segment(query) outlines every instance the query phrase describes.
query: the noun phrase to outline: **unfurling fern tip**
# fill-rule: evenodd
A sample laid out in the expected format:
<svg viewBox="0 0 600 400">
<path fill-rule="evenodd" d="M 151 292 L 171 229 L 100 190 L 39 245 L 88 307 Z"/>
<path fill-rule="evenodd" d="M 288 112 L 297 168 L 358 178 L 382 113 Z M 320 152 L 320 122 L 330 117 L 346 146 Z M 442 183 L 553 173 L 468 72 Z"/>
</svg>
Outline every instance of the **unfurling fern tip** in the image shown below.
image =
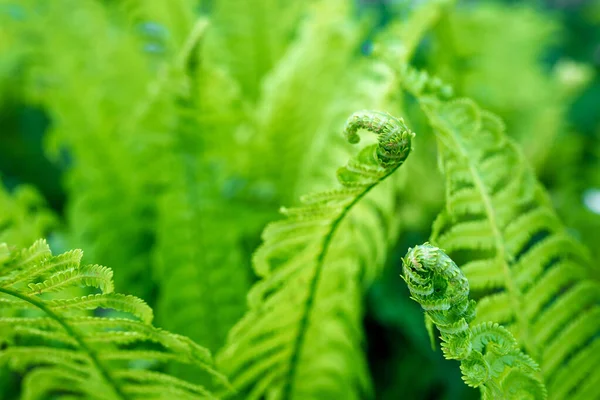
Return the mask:
<svg viewBox="0 0 600 400">
<path fill-rule="evenodd" d="M 377 158 L 383 166 L 397 165 L 405 161 L 411 151 L 412 139 L 415 135 L 405 124 L 403 118 L 397 118 L 385 112 L 379 111 L 362 110 L 354 113 L 348 118 L 343 132 L 350 143 L 355 144 L 360 141 L 360 137 L 357 132 L 361 129 L 369 131 L 378 135 L 378 145 L 376 151 Z"/>
<path fill-rule="evenodd" d="M 410 249 L 403 260 L 403 278 L 406 282 L 411 294 L 411 298 L 419 303 L 441 333 L 442 350 L 446 359 L 455 359 L 460 361 L 464 380 L 467 385 L 482 388 L 483 399 L 515 398 L 544 399 L 548 396 L 539 375 L 539 368 L 535 361 L 521 351 L 516 340 L 508 330 L 496 323 L 486 322 L 473 326 L 469 326 L 475 315 L 475 301 L 469 299 L 469 286 L 467 278 L 450 257 L 439 248 L 426 243 Z"/>
</svg>

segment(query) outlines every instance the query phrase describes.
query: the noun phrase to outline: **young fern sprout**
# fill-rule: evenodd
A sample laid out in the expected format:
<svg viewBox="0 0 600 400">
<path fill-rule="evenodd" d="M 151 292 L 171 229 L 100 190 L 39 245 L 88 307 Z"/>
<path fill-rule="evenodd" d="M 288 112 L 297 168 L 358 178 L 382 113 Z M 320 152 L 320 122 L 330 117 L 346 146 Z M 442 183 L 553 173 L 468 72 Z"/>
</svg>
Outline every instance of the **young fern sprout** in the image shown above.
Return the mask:
<svg viewBox="0 0 600 400">
<path fill-rule="evenodd" d="M 361 141 L 358 132 L 361 128 L 379 135 L 379 145 L 376 151 L 377 158 L 383 166 L 388 166 L 397 164 L 404 161 L 410 152 L 411 148 L 411 141 L 414 135 L 405 124 L 403 118 L 397 118 L 385 112 L 377 111 L 364 110 L 356 112 L 349 117 L 344 128 L 344 132 L 348 142 L 355 144 Z"/>
<path fill-rule="evenodd" d="M 441 347 L 445 358 L 459 360 L 464 382 L 469 386 L 481 388 L 483 399 L 546 399 L 547 395 L 545 387 L 541 380 L 537 363 L 521 351 L 513 335 L 502 326 L 492 322 L 486 322 L 470 327 L 470 322 L 474 319 L 476 302 L 469 299 L 469 285 L 466 277 L 450 257 L 437 247 L 426 243 L 410 249 L 403 260 L 403 277 L 410 291 L 412 299 L 418 302 L 441 333 Z"/>
</svg>

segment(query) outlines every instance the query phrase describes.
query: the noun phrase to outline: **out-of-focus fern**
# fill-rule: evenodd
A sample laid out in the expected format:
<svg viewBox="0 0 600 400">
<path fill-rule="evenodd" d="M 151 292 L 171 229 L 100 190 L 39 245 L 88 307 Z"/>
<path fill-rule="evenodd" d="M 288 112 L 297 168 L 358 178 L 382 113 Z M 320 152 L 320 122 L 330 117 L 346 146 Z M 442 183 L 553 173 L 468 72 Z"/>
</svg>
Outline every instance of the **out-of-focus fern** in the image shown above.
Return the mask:
<svg viewBox="0 0 600 400">
<path fill-rule="evenodd" d="M 228 97 L 215 90 L 222 82 L 211 82 L 215 66 L 198 54 L 205 54 L 203 30 L 207 21 L 201 17 L 191 30 L 176 56 L 165 65 L 165 73 L 158 76 L 154 85 L 155 91 L 151 102 L 142 103 L 139 113 L 140 121 L 158 111 L 168 116 L 167 123 L 154 125 L 159 131 L 155 135 L 162 138 L 153 147 L 155 164 L 160 165 L 154 178 L 161 184 L 155 200 L 156 208 L 156 241 L 152 250 L 153 271 L 156 281 L 161 282 L 157 300 L 158 322 L 167 329 L 188 336 L 215 351 L 223 344 L 228 330 L 242 316 L 245 305 L 245 295 L 249 287 L 249 268 L 242 261 L 240 238 L 245 231 L 236 225 L 240 217 L 238 204 L 222 199 L 223 173 L 218 169 L 220 148 L 237 121 L 222 121 L 217 109 L 222 105 L 231 106 Z M 182 366 L 176 372 L 191 379 L 195 378 L 194 371 Z M 189 321 L 205 321 L 204 325 Z M 219 136 L 218 140 L 210 136 Z"/>
<path fill-rule="evenodd" d="M 175 55 L 184 44 L 197 18 L 196 5 L 199 1 L 193 0 L 121 0 L 113 4 L 109 3 L 108 7 L 113 6 L 116 16 L 127 19 L 144 40 L 144 50 L 167 59 Z"/>
<path fill-rule="evenodd" d="M 179 97 L 177 124 L 167 134 L 169 138 L 168 145 L 161 147 L 157 158 L 164 167 L 162 178 L 164 186 L 157 202 L 156 244 L 153 249 L 154 270 L 157 281 L 161 282 L 157 305 L 161 324 L 171 330 L 187 335 L 214 350 L 222 345 L 229 329 L 243 314 L 245 303 L 245 295 L 249 287 L 249 271 L 242 261 L 240 238 L 245 231 L 236 225 L 241 217 L 238 205 L 221 197 L 222 176 L 210 162 L 210 150 L 205 139 L 206 126 L 201 119 L 205 114 L 194 115 L 198 106 L 196 96 Z M 190 321 L 205 321 L 205 324 L 190 323 Z"/>
<path fill-rule="evenodd" d="M 57 222 L 56 216 L 49 210 L 46 207 L 45 201 L 35 189 L 29 186 L 18 186 L 13 193 L 8 193 L 4 188 L 0 180 L 0 242 L 11 242 L 18 246 L 26 246 L 38 238 L 49 233 L 49 230 L 55 226 Z"/>
<path fill-rule="evenodd" d="M 276 0 L 249 0 L 242 2 L 231 0 L 218 0 L 212 2 L 210 15 L 214 34 L 209 32 L 207 39 L 207 45 L 211 53 L 211 57 L 219 64 L 224 66 L 241 88 L 241 95 L 250 102 L 255 102 L 260 95 L 263 79 L 274 67 L 286 51 L 296 32 L 297 26 L 303 12 L 312 0 L 300 2 L 283 2 Z"/>
<path fill-rule="evenodd" d="M 522 147 L 530 162 L 536 170 L 547 169 L 553 161 L 548 157 L 551 145 L 566 127 L 565 121 L 568 108 L 579 91 L 568 90 L 572 85 L 561 78 L 562 60 L 552 70 L 544 63 L 559 40 L 561 26 L 553 15 L 527 3 L 506 5 L 495 2 L 486 2 L 476 7 L 457 7 L 448 10 L 442 23 L 438 26 L 433 44 L 435 51 L 431 52 L 431 69 L 452 84 L 458 95 L 472 98 L 480 104 L 500 115 L 507 124 L 510 134 Z"/>
<path fill-rule="evenodd" d="M 527 353 L 539 362 L 551 398 L 591 399 L 599 376 L 596 366 L 600 358 L 598 334 L 600 330 L 600 287 L 597 270 L 592 268 L 586 250 L 569 235 L 555 214 L 545 193 L 522 154 L 512 141 L 505 136 L 503 124 L 497 117 L 481 109 L 469 99 L 444 102 L 425 96 L 420 101 L 439 139 L 440 162 L 446 177 L 446 205 L 433 226 L 432 241 L 458 260 L 466 260 L 462 268 L 469 281 L 477 303 L 476 323 L 490 320 L 507 326 Z"/>
<path fill-rule="evenodd" d="M 349 19 L 350 10 L 346 1 L 328 0 L 314 3 L 299 27 L 298 34 L 277 63 L 264 78 L 261 89 L 261 95 L 244 133 L 245 146 L 249 146 L 250 163 L 254 175 L 267 182 L 276 193 L 278 202 L 285 203 L 293 201 L 294 190 L 306 152 L 301 150 L 315 139 L 315 134 L 323 125 L 332 120 L 330 108 L 333 101 L 348 95 L 350 91 L 346 85 L 338 85 L 339 80 L 350 76 L 348 66 L 357 60 L 361 30 L 358 23 Z M 265 157 L 258 165 L 251 154 L 279 154 L 286 157 L 285 164 L 275 157 Z"/>
<path fill-rule="evenodd" d="M 300 398 L 362 398 L 370 392 L 365 363 L 360 352 L 361 343 L 360 320 L 361 268 L 369 268 L 369 255 L 361 253 L 360 244 L 354 242 L 351 235 L 345 234 L 347 216 L 366 194 L 401 165 L 409 154 L 413 135 L 401 121 L 387 114 L 378 112 L 358 112 L 350 118 L 346 127 L 347 138 L 352 144 L 359 141 L 357 130 L 363 128 L 379 134 L 379 143 L 365 148 L 343 168 L 338 171 L 338 178 L 343 188 L 306 196 L 302 207 L 281 210 L 289 218 L 269 225 L 263 233 L 264 244 L 257 250 L 254 260 L 255 270 L 262 278 L 249 293 L 249 311 L 230 333 L 227 344 L 220 358 L 220 364 L 231 377 L 233 385 L 243 391 L 248 391 L 247 398 L 260 398 L 263 394 L 283 399 Z"/>
<path fill-rule="evenodd" d="M 113 293 L 112 270 L 98 265 L 80 265 L 82 250 L 75 250 L 53 257 L 45 241 L 41 240 L 22 250 L 0 243 L 0 344 L 0 361 L 26 373 L 23 384 L 23 399 L 44 399 L 57 395 L 61 398 L 72 396 L 97 399 L 171 399 L 175 397 L 187 399 L 216 398 L 207 388 L 187 382 L 161 372 L 157 367 L 166 362 L 184 363 L 197 368 L 198 373 L 207 373 L 215 379 L 215 389 L 222 390 L 227 386 L 226 381 L 213 367 L 210 353 L 187 338 L 155 328 L 151 325 L 152 309 L 143 301 L 136 297 Z M 73 298 L 68 289 L 78 286 L 98 288 L 99 293 Z M 115 316 L 106 315 L 108 310 L 116 312 Z"/>
<path fill-rule="evenodd" d="M 31 50 L 31 61 L 28 84 L 29 94 L 40 102 L 52 120 L 51 131 L 47 134 L 46 141 L 49 154 L 67 165 L 66 186 L 69 197 L 66 211 L 71 245 L 85 248 L 87 261 L 96 262 L 102 260 L 112 265 L 127 266 L 117 277 L 117 284 L 136 294 L 150 294 L 152 286 L 147 270 L 151 240 L 152 194 L 155 190 L 146 173 L 154 173 L 148 166 L 154 165 L 145 156 L 144 150 L 153 139 L 152 135 L 139 136 L 135 130 L 124 131 L 120 129 L 131 116 L 133 109 L 146 94 L 146 87 L 154 78 L 155 72 L 148 68 L 146 55 L 139 49 L 139 39 L 113 20 L 108 10 L 99 2 L 88 0 L 77 1 L 60 0 L 49 3 L 30 0 L 22 2 L 25 18 L 9 23 L 16 32 L 15 36 L 24 36 L 22 45 Z M 61 29 L 47 30 L 47 26 L 59 26 Z M 114 243 L 128 243 L 128 246 L 114 246 Z M 103 40 L 96 40 L 99 35 Z"/>
<path fill-rule="evenodd" d="M 428 317 L 441 333 L 442 349 L 446 358 L 460 360 L 464 382 L 470 386 L 481 388 L 482 399 L 547 399 L 546 389 L 541 380 L 537 363 L 520 350 L 517 342 L 508 330 L 494 322 L 483 322 L 469 327 L 475 316 L 475 302 L 469 299 L 469 283 L 461 269 L 440 249 L 427 243 L 410 249 L 403 261 L 403 278 L 406 282 L 411 294 L 411 298 L 420 304 Z"/>
</svg>

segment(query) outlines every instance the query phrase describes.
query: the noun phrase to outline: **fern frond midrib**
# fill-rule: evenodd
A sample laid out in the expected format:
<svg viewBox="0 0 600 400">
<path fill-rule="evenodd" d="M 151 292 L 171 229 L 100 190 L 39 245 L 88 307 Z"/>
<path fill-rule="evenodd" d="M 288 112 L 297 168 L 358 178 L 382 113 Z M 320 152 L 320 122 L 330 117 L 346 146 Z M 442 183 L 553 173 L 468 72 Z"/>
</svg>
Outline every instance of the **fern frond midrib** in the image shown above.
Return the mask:
<svg viewBox="0 0 600 400">
<path fill-rule="evenodd" d="M 495 258 L 501 263 L 504 276 L 504 282 L 509 295 L 508 297 L 513 310 L 522 310 L 523 295 L 516 285 L 512 278 L 510 269 L 505 256 L 508 252 L 506 248 L 501 230 L 498 224 L 491 197 L 487 191 L 485 185 L 476 165 L 470 157 L 468 152 L 463 146 L 460 140 L 454 133 L 453 129 L 448 129 L 444 128 L 444 130 L 452 141 L 452 146 L 467 163 L 478 193 L 480 193 L 486 216 L 490 224 L 494 238 L 495 248 L 496 253 Z M 529 324 L 524 313 L 515 312 L 514 314 L 519 328 L 519 338 L 531 356 L 538 356 L 535 353 L 535 347 L 529 334 Z"/>
<path fill-rule="evenodd" d="M 299 355 L 308 329 L 309 318 L 325 261 L 331 243 L 339 226 L 346 216 L 355 205 L 376 186 L 396 171 L 403 163 L 399 163 L 379 179 L 367 187 L 359 194 L 341 211 L 339 216 L 331 223 L 329 232 L 324 238 L 322 242 L 321 250 L 316 260 L 315 273 L 310 285 L 307 299 L 305 305 L 303 315 L 292 351 L 290 359 L 290 367 L 285 382 L 282 399 L 292 399 L 291 395 L 293 387 L 294 378 L 297 368 Z"/>
<path fill-rule="evenodd" d="M 95 353 L 87 344 L 79 333 L 71 327 L 69 325 L 62 317 L 49 308 L 40 300 L 34 297 L 31 297 L 10 289 L 0 287 L 0 292 L 20 299 L 33 305 L 43 311 L 51 318 L 61 325 L 66 332 L 73 338 L 74 338 L 82 350 L 86 352 L 94 366 L 106 382 L 113 390 L 117 397 L 122 400 L 128 400 L 128 398 L 108 371 L 98 358 Z"/>
</svg>

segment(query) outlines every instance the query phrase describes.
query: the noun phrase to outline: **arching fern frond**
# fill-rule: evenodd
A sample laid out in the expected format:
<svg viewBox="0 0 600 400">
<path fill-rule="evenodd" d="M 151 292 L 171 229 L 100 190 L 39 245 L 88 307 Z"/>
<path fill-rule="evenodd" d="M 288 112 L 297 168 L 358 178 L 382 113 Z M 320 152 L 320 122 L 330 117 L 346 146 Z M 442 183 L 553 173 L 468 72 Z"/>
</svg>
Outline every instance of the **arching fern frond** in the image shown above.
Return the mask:
<svg viewBox="0 0 600 400">
<path fill-rule="evenodd" d="M 288 218 L 268 225 L 263 234 L 264 243 L 256 252 L 254 260 L 255 271 L 262 278 L 252 289 L 248 296 L 250 309 L 245 316 L 231 331 L 225 348 L 220 358 L 220 364 L 230 376 L 234 387 L 248 392 L 246 398 L 253 399 L 266 395 L 279 399 L 342 398 L 346 399 L 363 398 L 370 392 L 365 363 L 360 352 L 360 303 L 361 287 L 354 253 L 361 244 L 352 242 L 346 235 L 338 235 L 344 228 L 347 216 L 368 192 L 402 165 L 411 150 L 411 140 L 414 134 L 404 125 L 403 121 L 381 112 L 358 112 L 349 119 L 345 130 L 347 138 L 351 143 L 359 142 L 358 129 L 366 129 L 379 135 L 379 143 L 366 147 L 344 167 L 338 170 L 338 178 L 342 188 L 303 197 L 304 206 L 281 209 Z"/>
<path fill-rule="evenodd" d="M 547 399 L 547 393 L 539 374 L 539 368 L 536 362 L 520 350 L 516 340 L 508 330 L 494 322 L 485 322 L 469 326 L 475 316 L 475 302 L 469 299 L 469 284 L 464 274 L 449 256 L 438 248 L 427 243 L 410 249 L 403 261 L 403 278 L 407 284 L 413 300 L 417 301 L 441 333 L 442 347 L 445 358 L 460 360 L 464 382 L 471 387 L 480 387 L 484 399 Z"/>
<path fill-rule="evenodd" d="M 489 112 L 482 110 L 471 100 L 442 101 L 429 97 L 422 97 L 420 101 L 439 139 L 441 164 L 446 176 L 446 206 L 434 224 L 431 240 L 461 264 L 478 304 L 476 322 L 493 321 L 507 326 L 527 353 L 539 362 L 551 399 L 590 399 L 590 388 L 581 382 L 598 382 L 600 374 L 595 366 L 600 362 L 599 342 L 600 324 L 600 288 L 597 271 L 591 267 L 586 250 L 570 236 L 554 212 L 547 196 L 519 149 L 505 134 L 502 122 Z"/>
<path fill-rule="evenodd" d="M 44 240 L 39 240 L 29 248 L 21 250 L 0 243 L 0 359 L 0 363 L 25 372 L 23 399 L 46 399 L 53 395 L 97 399 L 167 399 L 178 398 L 189 399 L 216 398 L 209 389 L 160 372 L 160 366 L 166 362 L 178 362 L 195 367 L 199 374 L 208 374 L 214 378 L 216 390 L 222 390 L 227 385 L 225 379 L 213 367 L 210 353 L 187 338 L 151 326 L 153 311 L 144 301 L 136 297 L 113 293 L 112 271 L 108 268 L 95 265 L 81 267 L 82 250 L 74 250 L 54 257 Z M 72 297 L 73 288 L 80 286 L 98 288 L 99 293 L 78 297 Z"/>
</svg>

